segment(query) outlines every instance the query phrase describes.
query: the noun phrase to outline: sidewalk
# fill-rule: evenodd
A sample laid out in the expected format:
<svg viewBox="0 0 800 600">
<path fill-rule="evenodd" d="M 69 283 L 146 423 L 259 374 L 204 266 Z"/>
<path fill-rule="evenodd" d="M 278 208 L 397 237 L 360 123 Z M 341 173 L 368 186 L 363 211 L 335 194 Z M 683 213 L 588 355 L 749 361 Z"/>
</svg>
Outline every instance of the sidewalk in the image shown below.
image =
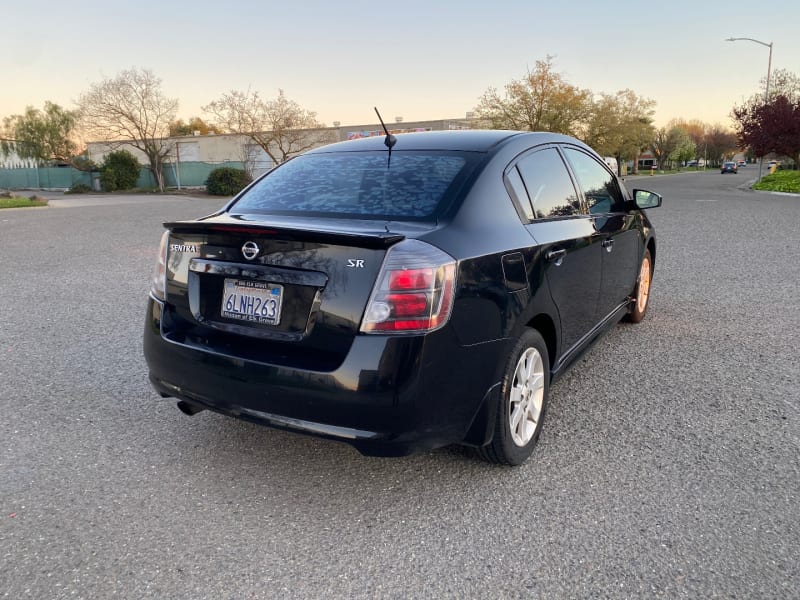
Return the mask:
<svg viewBox="0 0 800 600">
<path fill-rule="evenodd" d="M 225 204 L 230 198 L 204 195 L 166 194 L 81 194 L 72 195 L 54 194 L 47 197 L 51 208 L 71 208 L 93 206 L 133 204 L 155 204 L 179 201 L 195 202 L 210 201 L 218 206 Z"/>
<path fill-rule="evenodd" d="M 156 194 L 158 193 L 133 193 L 127 194 L 123 193 L 111 194 L 92 193 L 82 194 L 66 194 L 61 191 L 27 189 L 25 190 L 10 190 L 16 196 L 35 197 L 47 199 L 49 208 L 70 208 L 92 206 L 115 205 L 138 203 L 160 203 L 179 200 L 195 201 L 200 200 L 211 200 L 221 205 L 227 202 L 231 198 L 211 196 L 202 191 Z"/>
</svg>

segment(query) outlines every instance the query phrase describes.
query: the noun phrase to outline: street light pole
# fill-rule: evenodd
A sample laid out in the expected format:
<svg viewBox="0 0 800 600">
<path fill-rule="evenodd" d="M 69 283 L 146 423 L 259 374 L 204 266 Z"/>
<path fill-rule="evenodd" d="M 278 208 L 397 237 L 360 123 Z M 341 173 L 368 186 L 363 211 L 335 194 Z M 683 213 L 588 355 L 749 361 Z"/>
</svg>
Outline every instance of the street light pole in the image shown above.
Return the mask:
<svg viewBox="0 0 800 600">
<path fill-rule="evenodd" d="M 727 38 L 725 41 L 733 42 L 738 41 L 750 41 L 764 46 L 769 48 L 769 55 L 768 68 L 766 80 L 765 101 L 765 105 L 769 100 L 769 92 L 771 68 L 772 59 L 773 43 L 767 43 L 756 39 L 743 37 L 744 38 Z M 760 181 L 762 177 L 763 163 L 763 156 L 760 156 L 759 167 L 758 181 Z"/>
</svg>

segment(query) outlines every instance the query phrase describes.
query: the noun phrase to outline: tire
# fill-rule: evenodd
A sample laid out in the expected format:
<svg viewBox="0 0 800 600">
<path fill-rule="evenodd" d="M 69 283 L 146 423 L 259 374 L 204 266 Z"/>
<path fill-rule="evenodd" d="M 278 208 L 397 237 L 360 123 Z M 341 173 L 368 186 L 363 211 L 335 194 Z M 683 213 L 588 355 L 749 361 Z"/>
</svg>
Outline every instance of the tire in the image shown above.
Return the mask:
<svg viewBox="0 0 800 600">
<path fill-rule="evenodd" d="M 653 267 L 651 255 L 649 250 L 645 250 L 638 276 L 634 294 L 633 295 L 634 300 L 632 304 L 629 312 L 626 316 L 626 320 L 632 323 L 640 323 L 645 317 L 649 303 L 650 293 L 652 281 Z"/>
<path fill-rule="evenodd" d="M 549 396 L 550 366 L 547 347 L 540 333 L 533 329 L 525 329 L 506 358 L 501 384 L 497 390 L 497 417 L 491 442 L 477 450 L 479 456 L 492 463 L 519 466 L 530 456 L 539 438 L 545 415 Z"/>
</svg>

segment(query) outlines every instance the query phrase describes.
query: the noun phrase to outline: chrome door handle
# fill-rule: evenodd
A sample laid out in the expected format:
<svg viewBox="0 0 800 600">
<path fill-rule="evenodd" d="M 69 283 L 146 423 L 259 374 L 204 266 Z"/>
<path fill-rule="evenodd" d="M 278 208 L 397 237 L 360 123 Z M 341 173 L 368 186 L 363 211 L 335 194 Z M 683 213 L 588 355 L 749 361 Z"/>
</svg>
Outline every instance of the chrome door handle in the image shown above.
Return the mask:
<svg viewBox="0 0 800 600">
<path fill-rule="evenodd" d="M 552 250 L 547 252 L 545 256 L 546 260 L 550 261 L 554 261 L 558 263 L 563 259 L 567 252 L 565 249 L 560 249 L 558 250 Z"/>
</svg>

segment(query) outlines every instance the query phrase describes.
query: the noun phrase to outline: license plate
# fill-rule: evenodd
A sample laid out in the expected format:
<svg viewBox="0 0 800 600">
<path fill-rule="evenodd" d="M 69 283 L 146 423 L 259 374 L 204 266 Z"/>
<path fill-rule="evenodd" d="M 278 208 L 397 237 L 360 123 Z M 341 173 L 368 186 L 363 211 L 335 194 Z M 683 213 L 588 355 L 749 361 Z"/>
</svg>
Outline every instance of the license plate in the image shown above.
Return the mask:
<svg viewBox="0 0 800 600">
<path fill-rule="evenodd" d="M 280 320 L 282 302 L 283 286 L 260 281 L 231 279 L 225 278 L 221 309 L 221 317 L 240 320 L 261 324 L 278 325 Z"/>
</svg>

